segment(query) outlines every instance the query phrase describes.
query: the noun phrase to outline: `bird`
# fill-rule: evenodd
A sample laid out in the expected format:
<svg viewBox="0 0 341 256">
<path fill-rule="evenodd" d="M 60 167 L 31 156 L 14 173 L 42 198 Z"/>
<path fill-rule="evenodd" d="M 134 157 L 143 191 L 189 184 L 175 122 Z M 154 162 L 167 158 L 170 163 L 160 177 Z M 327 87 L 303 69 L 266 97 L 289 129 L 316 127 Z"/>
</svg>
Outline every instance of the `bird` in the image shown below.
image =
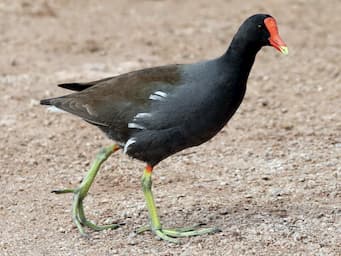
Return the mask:
<svg viewBox="0 0 341 256">
<path fill-rule="evenodd" d="M 54 194 L 73 193 L 72 212 L 72 218 L 80 233 L 85 235 L 84 227 L 96 230 L 113 229 L 118 228 L 122 224 L 97 225 L 87 219 L 84 211 L 83 202 L 102 164 L 110 155 L 119 150 L 131 157 L 146 163 L 141 182 L 149 217 L 149 224 L 140 228 L 135 232 L 151 231 L 158 239 L 178 243 L 180 238 L 220 232 L 220 228 L 195 226 L 182 228 L 164 228 L 159 217 L 152 191 L 152 176 L 153 170 L 157 164 L 166 158 L 186 148 L 197 146 L 211 139 L 224 127 L 234 114 L 240 105 L 245 95 L 248 77 L 255 60 L 256 55 L 263 46 L 272 46 L 284 55 L 288 55 L 288 48 L 280 36 L 275 18 L 268 14 L 256 14 L 247 18 L 241 25 L 233 37 L 227 50 L 219 57 L 190 64 L 174 64 L 143 69 L 86 83 L 64 83 L 57 86 L 76 92 L 64 96 L 40 100 L 41 105 L 49 105 L 79 117 L 103 131 L 114 143 L 100 150 L 84 179 L 77 188 L 54 190 Z"/>
</svg>

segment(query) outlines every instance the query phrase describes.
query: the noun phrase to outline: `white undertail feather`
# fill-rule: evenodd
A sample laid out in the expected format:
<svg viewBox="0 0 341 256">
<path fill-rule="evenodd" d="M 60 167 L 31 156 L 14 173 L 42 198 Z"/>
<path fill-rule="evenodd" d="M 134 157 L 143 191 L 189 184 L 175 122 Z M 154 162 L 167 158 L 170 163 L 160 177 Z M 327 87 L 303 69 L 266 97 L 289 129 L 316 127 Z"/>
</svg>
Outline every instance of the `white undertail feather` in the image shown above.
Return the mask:
<svg viewBox="0 0 341 256">
<path fill-rule="evenodd" d="M 60 109 L 54 106 L 49 106 L 47 109 L 48 112 L 59 113 L 66 113 L 66 111 Z"/>
<path fill-rule="evenodd" d="M 123 153 L 126 154 L 129 147 L 131 145 L 135 143 L 136 143 L 136 139 L 132 137 L 133 138 L 131 138 L 125 143 Z"/>
</svg>

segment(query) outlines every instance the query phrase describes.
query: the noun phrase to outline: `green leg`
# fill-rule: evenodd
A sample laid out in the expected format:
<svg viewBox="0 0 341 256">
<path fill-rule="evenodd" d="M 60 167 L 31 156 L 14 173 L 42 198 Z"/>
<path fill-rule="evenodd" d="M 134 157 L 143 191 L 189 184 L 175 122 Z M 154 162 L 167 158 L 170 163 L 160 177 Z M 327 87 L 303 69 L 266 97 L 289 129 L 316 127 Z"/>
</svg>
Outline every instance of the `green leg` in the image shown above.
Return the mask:
<svg viewBox="0 0 341 256">
<path fill-rule="evenodd" d="M 86 235 L 82 226 L 86 226 L 95 230 L 114 229 L 122 225 L 123 224 L 116 224 L 99 226 L 94 224 L 85 217 L 84 209 L 83 205 L 83 201 L 86 196 L 99 170 L 102 163 L 113 153 L 119 149 L 119 146 L 117 144 L 104 148 L 96 155 L 96 158 L 87 174 L 80 185 L 75 189 L 71 189 L 55 190 L 51 192 L 58 194 L 65 193 L 74 193 L 72 208 L 72 218 L 78 229 L 82 235 Z"/>
<path fill-rule="evenodd" d="M 152 181 L 151 177 L 152 171 L 152 167 L 148 165 L 144 172 L 142 179 L 142 186 L 149 214 L 150 227 L 143 227 L 138 230 L 137 229 L 137 233 L 141 233 L 150 229 L 155 235 L 164 240 L 175 243 L 179 243 L 176 237 L 185 237 L 194 236 L 211 233 L 215 233 L 221 230 L 217 228 L 210 228 L 196 229 L 202 225 L 193 226 L 195 227 L 172 229 L 163 229 L 158 215 L 153 196 L 151 188 L 152 186 Z"/>
</svg>

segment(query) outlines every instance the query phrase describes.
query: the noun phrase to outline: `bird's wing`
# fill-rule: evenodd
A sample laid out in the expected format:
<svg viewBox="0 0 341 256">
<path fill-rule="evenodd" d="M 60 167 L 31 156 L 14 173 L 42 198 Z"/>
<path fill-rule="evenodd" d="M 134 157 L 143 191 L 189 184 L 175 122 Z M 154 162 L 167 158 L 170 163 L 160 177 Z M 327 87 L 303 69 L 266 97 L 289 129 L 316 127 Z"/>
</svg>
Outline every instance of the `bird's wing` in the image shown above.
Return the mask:
<svg viewBox="0 0 341 256">
<path fill-rule="evenodd" d="M 91 82 L 87 84 L 81 84 L 85 87 L 90 85 L 85 89 L 75 93 L 60 97 L 41 101 L 41 104 L 51 105 L 80 117 L 91 123 L 105 127 L 110 127 L 118 132 L 126 132 L 128 128 L 135 129 L 132 127 L 128 127 L 128 123 L 133 123 L 134 118 L 147 117 L 144 113 L 148 113 L 155 104 L 161 104 L 165 97 L 181 84 L 181 65 L 170 65 L 136 71 L 110 78 L 99 80 L 98 83 Z M 63 87 L 77 90 L 73 83 L 72 86 L 61 86 Z"/>
</svg>

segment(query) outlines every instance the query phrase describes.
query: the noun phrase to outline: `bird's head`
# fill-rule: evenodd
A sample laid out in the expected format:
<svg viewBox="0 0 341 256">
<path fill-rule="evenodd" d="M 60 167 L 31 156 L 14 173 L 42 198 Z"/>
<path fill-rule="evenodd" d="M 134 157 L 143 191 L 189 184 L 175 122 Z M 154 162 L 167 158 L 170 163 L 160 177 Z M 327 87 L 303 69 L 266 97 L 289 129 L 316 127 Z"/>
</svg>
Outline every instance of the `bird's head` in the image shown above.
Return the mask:
<svg viewBox="0 0 341 256">
<path fill-rule="evenodd" d="M 244 36 L 246 40 L 261 47 L 264 46 L 272 46 L 283 54 L 288 55 L 288 48 L 284 42 L 281 38 L 278 31 L 277 24 L 276 20 L 271 16 L 267 14 L 257 14 L 248 18 L 242 25 L 239 30 Z"/>
</svg>

